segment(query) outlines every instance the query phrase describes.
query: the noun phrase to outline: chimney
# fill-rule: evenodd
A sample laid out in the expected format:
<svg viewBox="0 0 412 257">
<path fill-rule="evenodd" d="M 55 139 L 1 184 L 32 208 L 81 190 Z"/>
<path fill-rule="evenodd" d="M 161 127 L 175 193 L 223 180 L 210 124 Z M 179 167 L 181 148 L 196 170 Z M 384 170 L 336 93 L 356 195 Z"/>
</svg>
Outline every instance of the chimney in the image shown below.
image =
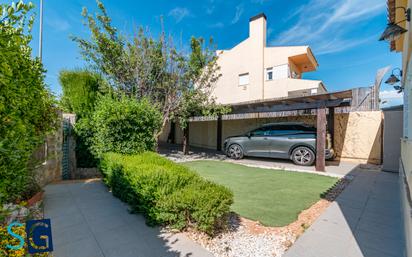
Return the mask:
<svg viewBox="0 0 412 257">
<path fill-rule="evenodd" d="M 266 34 L 267 24 L 266 26 L 267 19 L 266 15 L 263 13 L 257 14 L 259 15 L 254 16 L 249 19 L 249 38 L 250 38 L 259 42 L 259 44 L 263 44 L 263 47 L 266 47 Z"/>
</svg>

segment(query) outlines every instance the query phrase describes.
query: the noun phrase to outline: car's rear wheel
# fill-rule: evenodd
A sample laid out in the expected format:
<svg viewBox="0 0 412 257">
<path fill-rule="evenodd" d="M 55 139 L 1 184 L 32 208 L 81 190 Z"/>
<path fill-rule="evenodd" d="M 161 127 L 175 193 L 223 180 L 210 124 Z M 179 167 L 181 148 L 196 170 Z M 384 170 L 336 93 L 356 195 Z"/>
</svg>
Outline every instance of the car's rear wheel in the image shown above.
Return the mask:
<svg viewBox="0 0 412 257">
<path fill-rule="evenodd" d="M 237 144 L 234 144 L 230 145 L 227 151 L 228 158 L 229 157 L 233 159 L 242 159 L 244 155 L 244 154 L 243 150 L 241 146 Z"/>
<path fill-rule="evenodd" d="M 313 164 L 315 160 L 315 154 L 310 148 L 302 146 L 303 147 L 298 147 L 294 149 L 291 156 L 293 161 L 296 165 L 307 166 L 309 166 Z"/>
</svg>

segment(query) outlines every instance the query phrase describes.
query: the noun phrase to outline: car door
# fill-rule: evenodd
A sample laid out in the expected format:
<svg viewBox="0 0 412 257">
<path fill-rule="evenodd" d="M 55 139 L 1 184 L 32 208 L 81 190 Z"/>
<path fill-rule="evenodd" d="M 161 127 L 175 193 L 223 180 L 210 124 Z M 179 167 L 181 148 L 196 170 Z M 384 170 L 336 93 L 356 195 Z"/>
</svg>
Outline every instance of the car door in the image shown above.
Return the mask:
<svg viewBox="0 0 412 257">
<path fill-rule="evenodd" d="M 279 158 L 288 158 L 289 156 L 289 151 L 292 143 L 290 139 L 290 137 L 296 134 L 297 132 L 295 128 L 291 125 L 275 125 L 270 127 L 270 138 L 269 142 L 270 148 L 270 157 Z"/>
<path fill-rule="evenodd" d="M 269 127 L 261 127 L 250 132 L 249 136 L 245 143 L 244 144 L 244 148 L 245 154 L 249 156 L 262 157 L 270 157 L 270 142 L 269 138 L 270 134 L 270 130 Z"/>
</svg>

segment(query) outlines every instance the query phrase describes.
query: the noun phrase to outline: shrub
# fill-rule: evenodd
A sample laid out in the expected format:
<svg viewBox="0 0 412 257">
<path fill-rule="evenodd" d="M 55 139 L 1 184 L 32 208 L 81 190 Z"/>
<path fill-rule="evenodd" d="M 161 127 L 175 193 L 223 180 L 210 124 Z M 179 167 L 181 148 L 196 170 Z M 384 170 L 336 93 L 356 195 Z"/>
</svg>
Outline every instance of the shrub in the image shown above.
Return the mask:
<svg viewBox="0 0 412 257">
<path fill-rule="evenodd" d="M 0 204 L 4 202 L 20 200 L 27 197 L 35 184 L 28 165 L 34 151 L 44 139 L 47 133 L 51 131 L 55 124 L 56 112 L 53 106 L 54 101 L 44 82 L 44 69 L 39 59 L 32 57 L 30 45 L 30 24 L 24 23 L 30 18 L 28 14 L 33 5 L 20 2 L 12 5 L 0 4 L 0 12 L 6 15 L 0 23 L 0 125 Z"/>
<path fill-rule="evenodd" d="M 65 112 L 76 113 L 76 119 L 75 129 L 76 137 L 76 162 L 78 167 L 86 168 L 95 167 L 97 166 L 97 161 L 90 151 L 90 145 L 88 139 L 92 137 L 91 117 L 95 109 L 95 106 L 99 96 L 104 94 L 108 91 L 108 87 L 107 83 L 103 77 L 96 73 L 91 71 L 79 69 L 80 70 L 62 70 L 59 74 L 59 81 L 62 87 L 63 94 L 61 98 L 60 105 Z"/>
<path fill-rule="evenodd" d="M 108 86 L 104 79 L 99 74 L 86 70 L 62 70 L 59 74 L 59 81 L 62 87 L 63 94 L 60 103 L 64 111 L 74 113 L 80 118 L 89 116 L 93 113 L 95 105 L 99 95 L 105 93 L 107 90 Z"/>
<path fill-rule="evenodd" d="M 149 225 L 161 224 L 180 230 L 190 227 L 194 227 L 199 230 L 211 234 L 223 224 L 227 214 L 230 210 L 230 206 L 233 202 L 233 194 L 225 187 L 207 181 L 186 167 L 174 163 L 154 153 L 146 152 L 138 155 L 124 155 L 112 153 L 104 153 L 100 166 L 106 184 L 111 188 L 114 195 L 130 205 L 135 212 L 139 212 L 144 214 Z"/>
<path fill-rule="evenodd" d="M 156 142 L 155 133 L 160 129 L 161 123 L 161 113 L 151 104 L 146 100 L 137 100 L 125 97 L 116 98 L 106 95 L 101 98 L 97 105 L 92 119 L 93 133 L 92 144 L 91 148 L 97 156 L 101 156 L 103 153 L 112 152 L 127 154 L 133 154 L 154 149 Z"/>
</svg>

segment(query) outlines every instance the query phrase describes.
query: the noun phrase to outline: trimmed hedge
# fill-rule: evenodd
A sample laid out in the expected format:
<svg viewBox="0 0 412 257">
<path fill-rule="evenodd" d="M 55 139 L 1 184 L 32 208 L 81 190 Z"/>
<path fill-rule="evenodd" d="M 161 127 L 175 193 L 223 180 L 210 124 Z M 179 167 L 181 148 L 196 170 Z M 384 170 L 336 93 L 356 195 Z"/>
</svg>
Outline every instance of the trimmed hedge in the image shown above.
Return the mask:
<svg viewBox="0 0 412 257">
<path fill-rule="evenodd" d="M 118 96 L 105 95 L 100 98 L 96 105 L 91 124 L 93 133 L 90 144 L 92 152 L 99 158 L 103 153 L 113 152 L 125 154 L 137 154 L 146 151 L 151 151 L 155 149 L 156 143 L 155 133 L 161 128 L 162 115 L 156 106 L 146 99 L 137 100 L 126 96 Z"/>
<path fill-rule="evenodd" d="M 137 155 L 124 155 L 113 153 L 104 154 L 100 163 L 100 168 L 103 174 L 105 183 L 112 189 L 112 194 L 130 205 L 135 212 L 139 212 L 144 214 L 149 225 L 156 225 L 160 224 L 167 225 L 180 230 L 191 227 L 210 234 L 225 225 L 225 219 L 230 210 L 230 206 L 233 202 L 233 195 L 231 191 L 223 186 L 215 184 L 204 179 L 186 167 L 175 163 L 152 152 L 147 152 Z"/>
</svg>

